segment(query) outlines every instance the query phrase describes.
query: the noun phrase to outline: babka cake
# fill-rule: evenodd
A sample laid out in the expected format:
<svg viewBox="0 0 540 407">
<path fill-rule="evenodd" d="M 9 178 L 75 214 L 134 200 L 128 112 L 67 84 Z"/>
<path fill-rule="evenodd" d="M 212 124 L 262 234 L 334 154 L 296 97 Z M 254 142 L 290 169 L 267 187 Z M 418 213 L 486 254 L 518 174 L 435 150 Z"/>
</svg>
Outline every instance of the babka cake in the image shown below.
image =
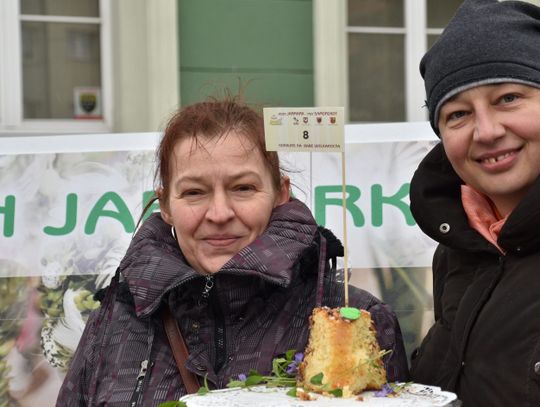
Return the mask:
<svg viewBox="0 0 540 407">
<path fill-rule="evenodd" d="M 339 396 L 350 397 L 366 390 L 378 390 L 387 382 L 385 369 L 382 359 L 382 353 L 377 341 L 374 326 L 369 312 L 352 308 L 335 308 L 322 307 L 314 309 L 310 319 L 310 335 L 303 362 L 299 366 L 297 385 L 307 391 L 335 394 L 339 391 Z"/>
</svg>

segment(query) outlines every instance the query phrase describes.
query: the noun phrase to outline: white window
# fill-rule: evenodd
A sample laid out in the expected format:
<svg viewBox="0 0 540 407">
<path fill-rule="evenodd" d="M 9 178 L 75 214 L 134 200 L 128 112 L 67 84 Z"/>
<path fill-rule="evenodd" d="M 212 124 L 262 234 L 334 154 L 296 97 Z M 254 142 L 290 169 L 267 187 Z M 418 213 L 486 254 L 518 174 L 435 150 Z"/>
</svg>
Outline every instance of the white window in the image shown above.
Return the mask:
<svg viewBox="0 0 540 407">
<path fill-rule="evenodd" d="M 463 0 L 338 0 L 331 2 L 324 0 L 314 0 L 315 30 L 315 92 L 317 105 L 345 105 L 350 122 L 375 122 L 420 121 L 427 120 L 427 111 L 423 108 L 425 97 L 424 86 L 419 71 L 420 59 L 448 22 Z"/>
<path fill-rule="evenodd" d="M 348 0 L 348 23 L 347 28 L 349 47 L 349 84 L 350 120 L 358 122 L 374 121 L 381 122 L 392 121 L 425 120 L 423 83 L 418 69 L 420 59 L 448 22 L 463 0 L 378 0 Z"/>
<path fill-rule="evenodd" d="M 109 47 L 110 39 L 108 0 L 1 0 L 0 5 L 0 134 L 32 133 L 73 133 L 104 132 L 111 130 L 111 72 Z"/>
</svg>

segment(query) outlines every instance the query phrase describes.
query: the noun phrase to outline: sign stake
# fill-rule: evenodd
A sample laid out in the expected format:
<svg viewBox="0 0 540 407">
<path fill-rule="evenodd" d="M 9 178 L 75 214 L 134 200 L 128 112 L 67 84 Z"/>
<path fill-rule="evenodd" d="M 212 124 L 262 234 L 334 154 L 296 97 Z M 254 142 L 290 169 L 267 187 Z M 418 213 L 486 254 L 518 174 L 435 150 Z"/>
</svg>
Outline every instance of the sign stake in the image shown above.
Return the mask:
<svg viewBox="0 0 540 407">
<path fill-rule="evenodd" d="M 347 215 L 346 201 L 347 203 L 345 164 L 344 107 L 320 107 L 300 108 L 263 108 L 266 147 L 267 151 L 295 151 L 310 152 L 310 169 L 312 169 L 312 159 L 311 152 L 341 152 L 342 170 L 342 189 L 344 264 L 344 304 L 347 308 L 349 303 L 348 247 L 346 221 Z M 312 198 L 312 181 L 311 177 L 310 182 L 310 193 Z"/>
<path fill-rule="evenodd" d="M 343 151 L 341 152 L 342 172 L 342 203 L 343 233 L 344 257 L 344 303 L 345 307 L 349 307 L 349 293 L 348 286 L 349 288 L 348 267 L 348 252 L 347 229 L 347 212 L 346 203 L 347 199 L 346 184 L 346 167 L 345 152 Z"/>
</svg>

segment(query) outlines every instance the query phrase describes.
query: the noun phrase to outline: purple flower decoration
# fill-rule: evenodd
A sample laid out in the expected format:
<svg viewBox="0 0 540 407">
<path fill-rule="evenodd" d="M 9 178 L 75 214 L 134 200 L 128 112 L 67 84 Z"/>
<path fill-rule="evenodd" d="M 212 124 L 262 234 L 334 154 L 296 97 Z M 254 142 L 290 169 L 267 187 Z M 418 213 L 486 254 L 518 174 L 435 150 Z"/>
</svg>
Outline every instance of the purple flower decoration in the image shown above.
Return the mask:
<svg viewBox="0 0 540 407">
<path fill-rule="evenodd" d="M 298 369 L 298 366 L 302 361 L 304 357 L 303 353 L 299 352 L 294 355 L 294 360 L 287 366 L 286 373 L 291 376 L 296 374 Z"/>
<path fill-rule="evenodd" d="M 297 370 L 297 366 L 295 362 L 293 362 L 289 364 L 286 370 L 286 373 L 290 375 L 292 375 L 296 374 Z"/>
<path fill-rule="evenodd" d="M 238 375 L 238 380 L 244 382 L 247 380 L 247 376 L 244 374 L 242 373 Z"/>
<path fill-rule="evenodd" d="M 386 397 L 391 394 L 395 393 L 394 389 L 387 383 L 383 385 L 381 390 L 376 392 L 375 392 L 374 396 L 377 397 Z"/>
</svg>

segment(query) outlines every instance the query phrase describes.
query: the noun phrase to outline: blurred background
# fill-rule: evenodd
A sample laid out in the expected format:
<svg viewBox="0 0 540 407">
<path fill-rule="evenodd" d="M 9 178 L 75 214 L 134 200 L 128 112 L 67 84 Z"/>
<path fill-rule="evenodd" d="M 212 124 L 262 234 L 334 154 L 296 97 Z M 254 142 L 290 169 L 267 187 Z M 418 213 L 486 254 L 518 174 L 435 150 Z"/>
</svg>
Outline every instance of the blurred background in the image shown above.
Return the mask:
<svg viewBox="0 0 540 407">
<path fill-rule="evenodd" d="M 462 2 L 458 0 L 0 0 L 0 137 L 82 134 L 152 132 L 162 130 L 172 110 L 219 94 L 224 88 L 235 92 L 243 86 L 247 102 L 260 106 L 344 106 L 348 123 L 372 123 L 426 121 L 424 88 L 417 64 Z M 20 264 L 8 258 L 0 258 L 0 406 L 53 406 L 63 373 L 76 343 L 61 339 L 81 330 L 88 313 L 98 305 L 92 298 L 92 293 L 107 282 L 126 248 L 115 245 L 113 236 L 106 242 L 97 242 L 93 251 L 82 252 L 76 241 L 39 260 L 48 278 L 21 269 Z M 400 321 L 409 355 L 432 323 L 431 272 L 429 266 L 412 268 L 352 269 L 351 283 L 370 291 L 392 305 Z M 26 174 L 27 184 L 40 183 L 32 191 L 43 191 L 45 182 L 36 174 L 45 175 L 50 168 L 57 177 L 77 177 L 62 172 L 76 161 L 79 169 L 97 172 L 97 157 L 42 157 L 42 161 L 3 156 L 0 150 L 0 168 L 19 168 L 17 174 Z M 104 160 L 120 162 L 151 161 L 151 155 L 112 155 Z M 0 192 L 17 179 L 6 172 L 0 179 Z M 125 170 L 126 189 L 132 187 L 134 175 Z M 0 200 L 0 211 L 9 204 Z M 103 172 L 104 183 L 110 174 Z M 539 5 L 540 0 L 528 0 Z"/>
<path fill-rule="evenodd" d="M 417 70 L 420 58 L 441 31 L 461 2 L 457 0 L 114 0 L 1 0 L 0 8 L 0 135 L 154 131 L 160 128 L 173 108 L 198 101 L 224 87 L 236 90 L 240 81 L 246 85 L 249 102 L 275 106 L 345 106 L 349 122 L 425 121 L 423 84 Z"/>
</svg>

